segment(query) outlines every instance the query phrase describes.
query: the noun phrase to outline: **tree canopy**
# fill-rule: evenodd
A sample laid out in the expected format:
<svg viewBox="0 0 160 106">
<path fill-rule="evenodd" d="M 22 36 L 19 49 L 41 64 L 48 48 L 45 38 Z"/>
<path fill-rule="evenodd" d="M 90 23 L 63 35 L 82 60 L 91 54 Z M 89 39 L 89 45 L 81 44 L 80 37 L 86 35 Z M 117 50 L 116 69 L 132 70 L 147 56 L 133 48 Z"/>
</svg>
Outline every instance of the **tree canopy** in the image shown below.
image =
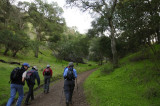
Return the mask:
<svg viewBox="0 0 160 106">
<path fill-rule="evenodd" d="M 160 43 L 160 0 L 98 0 L 66 0 L 66 7 L 75 6 L 84 11 L 89 11 L 94 18 L 92 22 L 92 28 L 88 30 L 87 34 L 80 34 L 74 27 L 70 28 L 66 25 L 65 19 L 63 17 L 63 9 L 55 2 L 49 3 L 42 0 L 35 0 L 32 2 L 19 2 L 18 5 L 13 4 L 10 0 L 1 0 L 0 3 L 0 49 L 2 49 L 4 55 L 8 55 L 11 51 L 13 57 L 15 57 L 18 52 L 24 50 L 24 48 L 28 48 L 34 52 L 34 56 L 38 58 L 38 55 L 42 46 L 44 46 L 52 50 L 54 55 L 57 59 L 71 61 L 85 63 L 84 59 L 90 59 L 101 63 L 102 65 L 103 60 L 108 60 L 113 61 L 114 67 L 118 67 L 118 58 L 120 58 L 131 52 L 137 51 L 139 49 L 143 46 L 148 45 L 152 45 L 156 43 Z"/>
</svg>

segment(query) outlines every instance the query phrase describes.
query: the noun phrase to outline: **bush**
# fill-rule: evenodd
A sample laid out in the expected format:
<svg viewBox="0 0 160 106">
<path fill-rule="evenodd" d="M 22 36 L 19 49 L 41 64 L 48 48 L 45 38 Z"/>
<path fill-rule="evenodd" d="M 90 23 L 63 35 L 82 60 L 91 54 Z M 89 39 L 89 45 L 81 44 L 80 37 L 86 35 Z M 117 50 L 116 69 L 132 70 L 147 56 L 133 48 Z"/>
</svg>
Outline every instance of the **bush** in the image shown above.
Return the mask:
<svg viewBox="0 0 160 106">
<path fill-rule="evenodd" d="M 110 63 L 105 64 L 104 66 L 102 66 L 100 70 L 101 70 L 101 73 L 105 75 L 105 74 L 109 74 L 114 71 L 113 65 Z"/>
<path fill-rule="evenodd" d="M 160 93 L 159 89 L 152 87 L 150 88 L 148 88 L 148 89 L 144 94 L 143 96 L 148 99 L 150 99 L 154 97 L 158 97 L 160 94 Z"/>
</svg>

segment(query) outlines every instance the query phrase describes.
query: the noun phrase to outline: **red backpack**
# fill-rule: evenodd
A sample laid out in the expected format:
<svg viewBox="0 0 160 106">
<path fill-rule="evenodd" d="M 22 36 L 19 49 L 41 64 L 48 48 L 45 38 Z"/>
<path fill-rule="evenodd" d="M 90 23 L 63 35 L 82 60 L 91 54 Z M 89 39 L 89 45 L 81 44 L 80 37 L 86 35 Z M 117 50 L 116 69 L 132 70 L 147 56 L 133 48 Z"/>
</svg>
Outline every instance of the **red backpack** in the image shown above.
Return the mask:
<svg viewBox="0 0 160 106">
<path fill-rule="evenodd" d="M 44 72 L 44 75 L 48 75 L 47 76 L 51 75 L 50 69 L 48 68 L 46 68 Z"/>
</svg>

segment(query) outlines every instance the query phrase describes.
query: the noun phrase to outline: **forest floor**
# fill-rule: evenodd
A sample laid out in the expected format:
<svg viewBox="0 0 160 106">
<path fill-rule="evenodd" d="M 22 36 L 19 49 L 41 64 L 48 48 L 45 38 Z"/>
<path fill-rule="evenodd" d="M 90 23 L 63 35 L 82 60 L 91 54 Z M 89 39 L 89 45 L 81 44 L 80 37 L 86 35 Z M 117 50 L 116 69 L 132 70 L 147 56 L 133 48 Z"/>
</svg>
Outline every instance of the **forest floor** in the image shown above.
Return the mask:
<svg viewBox="0 0 160 106">
<path fill-rule="evenodd" d="M 63 85 L 64 87 L 64 80 L 62 79 L 55 82 L 52 82 L 50 85 L 50 89 L 49 93 L 46 94 L 42 91 L 36 95 L 34 100 L 29 103 L 32 103 L 28 106 L 65 106 L 66 104 L 65 99 Z M 84 93 L 83 87 L 83 83 L 88 76 L 94 71 L 97 69 L 92 69 L 94 70 L 87 71 L 80 74 L 78 74 L 77 83 L 77 85 L 75 82 L 75 86 L 73 94 L 72 101 L 73 102 L 72 106 L 89 106 L 89 105 L 86 100 Z M 24 104 L 23 106 L 25 106 Z"/>
</svg>

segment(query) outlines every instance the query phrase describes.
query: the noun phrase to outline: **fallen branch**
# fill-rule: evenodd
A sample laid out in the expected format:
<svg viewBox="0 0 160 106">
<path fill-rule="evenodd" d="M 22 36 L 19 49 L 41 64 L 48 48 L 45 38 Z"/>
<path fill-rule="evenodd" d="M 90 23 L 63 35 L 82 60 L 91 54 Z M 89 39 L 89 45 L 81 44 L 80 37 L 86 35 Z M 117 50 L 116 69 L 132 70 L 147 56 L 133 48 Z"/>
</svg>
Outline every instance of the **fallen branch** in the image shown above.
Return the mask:
<svg viewBox="0 0 160 106">
<path fill-rule="evenodd" d="M 4 63 L 13 64 L 21 65 L 21 63 L 17 62 L 7 62 L 4 60 L 0 59 L 0 62 Z"/>
</svg>

